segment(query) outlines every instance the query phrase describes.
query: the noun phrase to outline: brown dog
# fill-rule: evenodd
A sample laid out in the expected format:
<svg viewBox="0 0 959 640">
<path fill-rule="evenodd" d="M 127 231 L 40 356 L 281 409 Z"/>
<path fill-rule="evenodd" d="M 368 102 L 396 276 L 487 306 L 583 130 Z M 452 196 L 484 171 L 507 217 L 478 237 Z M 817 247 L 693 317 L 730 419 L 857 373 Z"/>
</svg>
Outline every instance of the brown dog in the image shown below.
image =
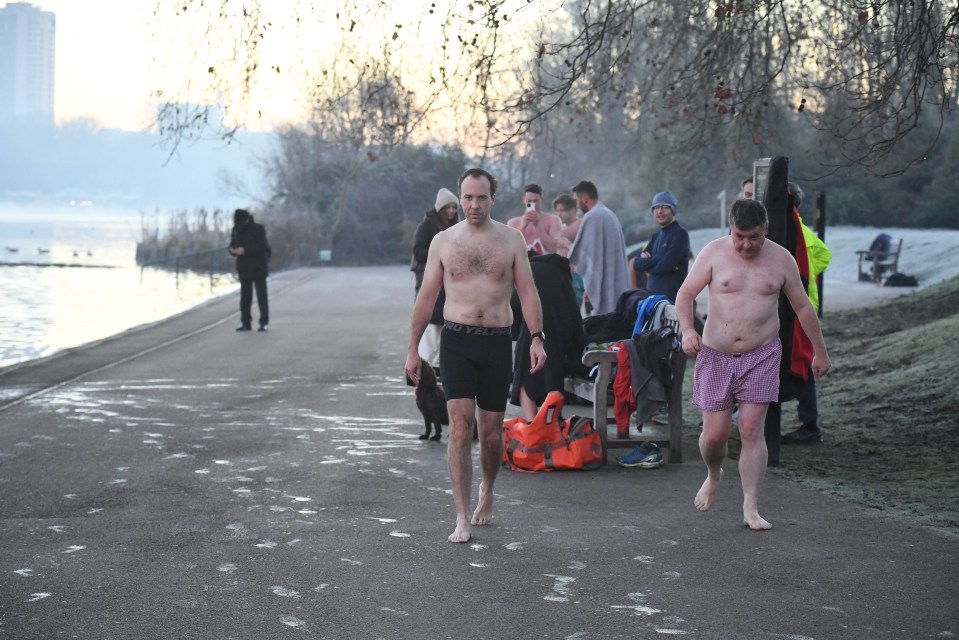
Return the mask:
<svg viewBox="0 0 959 640">
<path fill-rule="evenodd" d="M 449 425 L 449 418 L 445 395 L 437 380 L 436 374 L 430 364 L 421 359 L 421 368 L 420 379 L 415 391 L 416 405 L 423 416 L 425 425 L 425 431 L 418 439 L 437 441 L 441 439 L 442 429 L 441 425 Z M 434 433 L 430 438 L 431 426 Z"/>
</svg>

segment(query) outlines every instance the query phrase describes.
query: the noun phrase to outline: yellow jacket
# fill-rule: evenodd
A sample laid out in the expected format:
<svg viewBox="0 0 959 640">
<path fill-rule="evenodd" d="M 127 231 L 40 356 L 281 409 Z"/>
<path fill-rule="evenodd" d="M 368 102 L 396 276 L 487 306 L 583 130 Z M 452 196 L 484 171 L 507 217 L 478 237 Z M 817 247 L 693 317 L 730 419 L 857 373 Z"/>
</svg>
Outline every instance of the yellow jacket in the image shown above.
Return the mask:
<svg viewBox="0 0 959 640">
<path fill-rule="evenodd" d="M 814 307 L 818 313 L 819 307 L 819 300 L 818 289 L 816 278 L 829 266 L 831 259 L 831 252 L 819 237 L 803 223 L 801 223 L 803 233 L 806 246 L 810 270 L 810 278 L 808 290 L 808 295 Z"/>
</svg>

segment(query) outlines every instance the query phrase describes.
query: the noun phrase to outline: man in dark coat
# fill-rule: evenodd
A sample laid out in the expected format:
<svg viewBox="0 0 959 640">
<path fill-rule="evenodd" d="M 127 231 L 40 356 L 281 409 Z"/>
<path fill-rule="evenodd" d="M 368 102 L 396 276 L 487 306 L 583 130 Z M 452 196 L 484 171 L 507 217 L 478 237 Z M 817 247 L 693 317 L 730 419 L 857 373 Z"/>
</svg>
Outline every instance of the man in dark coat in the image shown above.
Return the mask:
<svg viewBox="0 0 959 640">
<path fill-rule="evenodd" d="M 251 307 L 254 287 L 259 309 L 259 331 L 264 332 L 268 330 L 269 312 L 267 290 L 268 262 L 271 252 L 263 225 L 256 223 L 252 215 L 244 209 L 237 209 L 234 214 L 234 223 L 229 250 L 236 258 L 236 267 L 241 286 L 240 293 L 241 326 L 236 331 L 250 331 L 252 327 Z"/>
<path fill-rule="evenodd" d="M 569 260 L 560 254 L 537 255 L 531 251 L 530 262 L 534 281 L 540 297 L 543 314 L 543 332 L 546 337 L 544 345 L 547 355 L 545 367 L 536 373 L 531 373 L 529 350 L 532 339 L 519 307 L 519 301 L 515 291 L 513 295 L 514 322 L 513 335 L 517 338 L 514 359 L 514 376 L 510 391 L 510 403 L 522 407 L 526 420 L 532 420 L 549 391 L 564 391 L 564 378 L 569 375 L 586 373 L 581 359 L 586 343 L 581 314 L 572 287 L 572 277 Z"/>
</svg>

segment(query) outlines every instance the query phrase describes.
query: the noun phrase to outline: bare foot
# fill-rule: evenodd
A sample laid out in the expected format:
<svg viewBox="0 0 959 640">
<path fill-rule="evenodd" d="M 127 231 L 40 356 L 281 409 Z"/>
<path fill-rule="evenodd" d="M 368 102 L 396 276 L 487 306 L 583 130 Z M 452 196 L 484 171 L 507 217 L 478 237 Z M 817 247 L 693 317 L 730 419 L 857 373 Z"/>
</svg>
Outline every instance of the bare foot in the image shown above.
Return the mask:
<svg viewBox="0 0 959 640">
<path fill-rule="evenodd" d="M 709 474 L 694 499 L 694 504 L 699 511 L 706 512 L 711 506 L 713 499 L 713 495 L 716 488 L 723 475 L 723 471 L 721 468 L 717 479 L 713 480 Z"/>
<path fill-rule="evenodd" d="M 454 532 L 449 535 L 448 541 L 454 543 L 467 543 L 471 538 L 470 524 L 464 521 L 460 522 L 457 518 L 457 524 Z"/>
<path fill-rule="evenodd" d="M 487 493 L 481 484 L 479 491 L 477 507 L 474 511 L 471 521 L 472 525 L 488 525 L 493 519 L 492 509 L 493 503 L 493 497 L 491 493 Z"/>
<path fill-rule="evenodd" d="M 754 530 L 760 531 L 761 530 L 767 530 L 772 528 L 772 524 L 764 519 L 756 512 L 748 513 L 744 512 L 744 524 Z"/>
</svg>

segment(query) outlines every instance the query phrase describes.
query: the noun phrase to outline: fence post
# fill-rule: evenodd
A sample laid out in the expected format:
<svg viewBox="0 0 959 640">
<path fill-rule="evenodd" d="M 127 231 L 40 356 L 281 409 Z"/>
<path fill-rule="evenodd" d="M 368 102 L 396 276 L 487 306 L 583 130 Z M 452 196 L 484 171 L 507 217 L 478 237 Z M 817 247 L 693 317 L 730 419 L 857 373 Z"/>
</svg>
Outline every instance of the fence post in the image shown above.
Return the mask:
<svg viewBox="0 0 959 640">
<path fill-rule="evenodd" d="M 140 281 L 142 285 L 144 271 L 147 266 L 153 266 L 164 264 L 174 263 L 174 268 L 177 285 L 179 284 L 179 275 L 181 268 L 181 260 L 190 259 L 189 265 L 198 266 L 197 260 L 204 255 L 209 255 L 210 259 L 209 264 L 209 275 L 212 286 L 217 266 L 217 257 L 223 248 L 214 248 L 200 251 L 192 252 L 172 257 L 164 258 L 145 262 L 140 265 L 141 269 Z M 195 269 L 198 273 L 199 269 Z"/>
</svg>

